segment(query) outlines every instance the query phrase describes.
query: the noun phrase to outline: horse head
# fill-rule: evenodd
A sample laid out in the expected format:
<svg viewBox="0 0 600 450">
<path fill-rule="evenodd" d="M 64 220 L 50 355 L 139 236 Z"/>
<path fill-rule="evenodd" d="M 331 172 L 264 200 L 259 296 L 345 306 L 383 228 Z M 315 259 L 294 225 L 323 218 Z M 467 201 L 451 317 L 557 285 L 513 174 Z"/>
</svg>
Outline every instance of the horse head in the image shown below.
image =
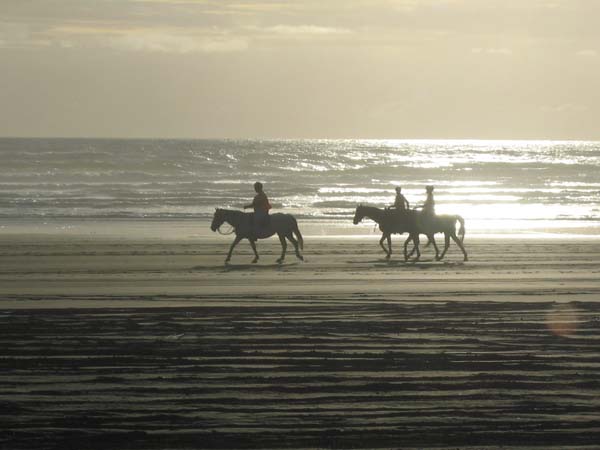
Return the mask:
<svg viewBox="0 0 600 450">
<path fill-rule="evenodd" d="M 353 224 L 356 225 L 365 217 L 365 213 L 364 208 L 362 204 L 359 204 L 356 209 L 353 221 Z"/>
<path fill-rule="evenodd" d="M 217 208 L 215 211 L 211 225 L 211 229 L 214 233 L 225 221 L 225 210 Z"/>
</svg>

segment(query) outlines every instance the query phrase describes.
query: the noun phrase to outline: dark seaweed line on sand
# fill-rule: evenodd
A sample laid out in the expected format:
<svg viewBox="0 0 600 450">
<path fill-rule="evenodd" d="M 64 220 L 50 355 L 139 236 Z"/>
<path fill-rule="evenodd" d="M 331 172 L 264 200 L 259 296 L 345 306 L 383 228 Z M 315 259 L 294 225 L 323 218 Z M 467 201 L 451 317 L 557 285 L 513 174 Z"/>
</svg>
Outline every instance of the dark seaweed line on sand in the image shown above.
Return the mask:
<svg viewBox="0 0 600 450">
<path fill-rule="evenodd" d="M 4 311 L 0 318 L 0 424 L 0 444 L 8 448 L 87 448 L 368 447 L 489 445 L 586 446 L 600 442 L 600 357 L 598 347 L 600 304 L 580 303 L 558 308 L 553 304 L 458 303 L 413 305 L 380 303 L 324 306 L 191 307 L 168 309 Z M 573 325 L 569 338 L 551 333 L 552 321 Z M 563 320 L 555 312 L 567 314 Z"/>
</svg>

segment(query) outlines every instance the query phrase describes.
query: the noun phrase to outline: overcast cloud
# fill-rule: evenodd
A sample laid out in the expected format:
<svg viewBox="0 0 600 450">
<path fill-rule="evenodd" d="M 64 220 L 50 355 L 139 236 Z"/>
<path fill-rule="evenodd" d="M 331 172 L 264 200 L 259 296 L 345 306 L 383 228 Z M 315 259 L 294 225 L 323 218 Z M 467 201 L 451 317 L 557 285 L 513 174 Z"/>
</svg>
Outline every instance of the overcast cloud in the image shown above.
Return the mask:
<svg viewBox="0 0 600 450">
<path fill-rule="evenodd" d="M 600 111 L 600 26 L 600 0 L 298 0 L 294 1 L 168 0 L 2 0 L 0 8 L 0 136 L 240 137 L 499 138 L 600 139 L 597 121 Z"/>
</svg>

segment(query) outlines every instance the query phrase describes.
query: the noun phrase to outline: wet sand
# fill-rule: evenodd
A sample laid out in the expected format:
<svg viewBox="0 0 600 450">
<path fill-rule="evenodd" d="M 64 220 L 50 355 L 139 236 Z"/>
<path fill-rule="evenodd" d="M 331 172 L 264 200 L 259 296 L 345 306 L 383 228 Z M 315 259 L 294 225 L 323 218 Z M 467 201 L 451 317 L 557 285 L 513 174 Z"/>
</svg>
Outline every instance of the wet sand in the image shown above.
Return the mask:
<svg viewBox="0 0 600 450">
<path fill-rule="evenodd" d="M 306 262 L 298 262 L 291 253 L 283 265 L 275 264 L 280 249 L 276 239 L 259 245 L 260 263 L 252 266 L 249 245 L 242 243 L 229 266 L 222 265 L 230 239 L 109 239 L 11 235 L 0 237 L 0 423 L 0 447 L 73 449 L 220 448 L 596 448 L 600 438 L 600 246 L 599 240 L 466 240 L 470 261 L 463 264 L 460 252 L 453 246 L 444 262 L 435 262 L 429 249 L 420 263 L 404 263 L 398 254 L 389 262 L 382 258 L 376 239 L 306 238 Z"/>
</svg>

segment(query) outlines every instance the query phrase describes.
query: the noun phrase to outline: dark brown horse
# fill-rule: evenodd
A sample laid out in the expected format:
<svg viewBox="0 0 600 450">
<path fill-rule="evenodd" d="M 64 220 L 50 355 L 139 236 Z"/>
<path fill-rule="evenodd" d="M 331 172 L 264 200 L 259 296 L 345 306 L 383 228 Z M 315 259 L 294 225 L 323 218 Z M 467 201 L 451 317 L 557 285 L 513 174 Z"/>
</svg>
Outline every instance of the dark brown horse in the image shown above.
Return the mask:
<svg viewBox="0 0 600 450">
<path fill-rule="evenodd" d="M 386 254 L 386 259 L 390 259 L 392 254 L 391 234 L 399 234 L 408 233 L 409 237 L 404 244 L 404 257 L 406 261 L 416 251 L 417 255 L 416 260 L 420 259 L 419 240 L 419 231 L 417 221 L 418 212 L 414 210 L 408 210 L 401 212 L 394 210 L 381 209 L 376 207 L 362 205 L 358 205 L 355 211 L 353 222 L 356 225 L 366 217 L 376 222 L 379 226 L 382 236 L 379 243 Z M 414 244 L 414 248 L 409 256 L 407 247 L 411 240 Z M 438 250 L 433 240 L 437 256 Z M 387 239 L 387 248 L 383 243 Z"/>
<path fill-rule="evenodd" d="M 404 256 L 406 261 L 416 250 L 418 260 L 420 255 L 418 234 L 425 234 L 433 245 L 436 252 L 436 260 L 441 260 L 445 255 L 449 247 L 451 238 L 455 241 L 464 255 L 464 261 L 469 260 L 463 244 L 465 232 L 464 219 L 458 215 L 436 215 L 432 216 L 424 215 L 418 210 L 408 210 L 402 213 L 395 211 L 360 205 L 355 209 L 354 224 L 358 224 L 363 218 L 367 217 L 379 224 L 379 228 L 382 232 L 380 244 L 386 253 L 386 259 L 390 258 L 392 253 L 391 242 L 391 234 L 397 233 L 401 234 L 406 232 L 410 234 L 404 245 Z M 445 249 L 440 254 L 433 235 L 438 232 L 445 233 Z M 408 255 L 407 248 L 410 241 L 414 242 L 415 248 Z M 460 224 L 458 237 L 456 231 L 456 223 Z M 383 243 L 385 239 L 388 243 L 387 249 Z"/>
<path fill-rule="evenodd" d="M 289 214 L 277 213 L 269 216 L 269 224 L 258 235 L 254 229 L 253 214 L 236 210 L 216 209 L 211 225 L 211 231 L 216 231 L 222 224 L 226 222 L 234 228 L 235 238 L 230 247 L 225 263 L 229 263 L 234 248 L 244 238 L 249 240 L 255 257 L 252 263 L 256 263 L 259 258 L 255 243 L 257 239 L 262 239 L 270 237 L 277 233 L 282 247 L 282 252 L 280 258 L 276 261 L 279 263 L 283 262 L 286 254 L 287 245 L 286 238 L 294 245 L 296 257 L 302 261 L 304 257 L 300 254 L 299 249 L 303 249 L 303 238 L 298 227 L 295 217 Z"/>
</svg>

